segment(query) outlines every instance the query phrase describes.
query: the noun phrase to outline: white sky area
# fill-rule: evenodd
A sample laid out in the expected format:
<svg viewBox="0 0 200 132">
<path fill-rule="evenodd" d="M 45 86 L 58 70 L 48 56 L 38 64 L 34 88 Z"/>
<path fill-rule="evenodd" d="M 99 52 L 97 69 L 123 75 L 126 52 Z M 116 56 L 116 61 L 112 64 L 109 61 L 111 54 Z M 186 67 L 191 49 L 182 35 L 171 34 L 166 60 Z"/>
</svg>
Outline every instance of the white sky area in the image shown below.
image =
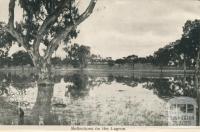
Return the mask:
<svg viewBox="0 0 200 132">
<path fill-rule="evenodd" d="M 92 53 L 100 54 L 104 57 L 111 57 L 115 59 L 133 54 L 143 57 L 152 54 L 161 47 L 180 38 L 182 33 L 182 28 L 187 19 L 191 19 L 189 20 L 199 19 L 200 15 L 200 1 L 194 0 L 98 0 L 97 5 L 93 14 L 77 28 L 80 29 L 80 33 L 77 38 L 72 42 L 76 42 L 80 44 L 87 45 L 91 47 Z M 0 0 L 0 21 L 7 21 L 8 15 L 8 4 L 9 0 Z M 80 0 L 80 5 L 82 8 L 87 6 L 89 0 Z M 64 53 L 60 47 L 56 54 L 60 56 L 64 56 Z M 11 53 L 19 49 L 16 46 L 11 48 Z M 15 10 L 19 12 L 18 8 Z"/>
</svg>

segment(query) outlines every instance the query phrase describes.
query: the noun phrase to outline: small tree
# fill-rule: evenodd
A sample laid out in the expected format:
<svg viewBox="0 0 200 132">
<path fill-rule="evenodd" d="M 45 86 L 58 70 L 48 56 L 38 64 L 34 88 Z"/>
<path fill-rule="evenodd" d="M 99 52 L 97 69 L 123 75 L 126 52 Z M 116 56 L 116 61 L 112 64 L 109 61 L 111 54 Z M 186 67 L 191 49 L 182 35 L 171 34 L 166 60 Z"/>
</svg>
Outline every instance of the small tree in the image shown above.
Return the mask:
<svg viewBox="0 0 200 132">
<path fill-rule="evenodd" d="M 6 61 L 8 61 L 8 48 L 4 49 L 0 49 L 0 65 L 1 67 L 9 64 L 10 63 Z"/>
<path fill-rule="evenodd" d="M 62 66 L 63 63 L 60 57 L 53 57 L 51 60 L 52 65 L 57 66 Z"/>
<path fill-rule="evenodd" d="M 28 64 L 32 66 L 33 66 L 33 63 L 31 58 L 27 52 L 23 51 L 19 51 L 15 53 L 12 55 L 13 60 L 12 58 L 13 61 L 13 65 L 18 66 L 28 65 Z"/>
<path fill-rule="evenodd" d="M 78 67 L 83 68 L 87 67 L 88 61 L 90 54 L 90 47 L 82 45 L 76 44 L 74 44 L 70 46 L 65 49 L 65 50 L 67 53 L 66 59 L 68 59 L 71 64 L 75 67 Z"/>
<path fill-rule="evenodd" d="M 171 58 L 171 54 L 170 49 L 166 48 L 160 48 L 159 50 L 154 53 L 155 61 L 154 63 L 157 65 L 159 65 L 161 70 L 161 72 L 164 66 L 168 66 L 169 62 Z"/>
</svg>

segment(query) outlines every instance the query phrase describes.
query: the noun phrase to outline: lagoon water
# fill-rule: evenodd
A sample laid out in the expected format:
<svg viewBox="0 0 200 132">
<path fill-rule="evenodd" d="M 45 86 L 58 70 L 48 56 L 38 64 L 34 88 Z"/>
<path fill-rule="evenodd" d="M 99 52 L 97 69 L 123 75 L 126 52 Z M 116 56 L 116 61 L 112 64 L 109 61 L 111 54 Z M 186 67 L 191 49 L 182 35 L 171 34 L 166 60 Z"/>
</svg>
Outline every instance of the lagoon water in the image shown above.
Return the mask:
<svg viewBox="0 0 200 132">
<path fill-rule="evenodd" d="M 130 73 L 86 72 L 54 73 L 50 82 L 46 84 L 39 84 L 37 78 L 33 73 L 22 72 L 18 73 L 11 73 L 5 72 L 0 74 L 0 117 L 0 125 L 79 125 L 83 126 L 90 125 L 101 125 L 108 126 L 106 125 L 133 126 L 166 126 L 170 124 L 169 113 L 168 101 L 176 97 L 188 97 L 194 99 L 196 102 L 195 77 L 192 75 L 169 75 L 162 73 L 151 74 L 141 73 Z M 195 106 L 190 109 L 190 117 L 186 119 L 179 118 L 184 121 L 182 125 L 193 125 L 197 125 L 198 120 Z M 189 112 L 189 105 L 185 106 L 186 112 L 184 109 L 184 104 L 182 104 L 183 107 L 180 107 L 180 113 Z M 194 120 L 193 124 L 188 120 Z M 176 119 L 175 123 L 180 119 Z M 177 126 L 182 124 L 178 123 Z"/>
</svg>

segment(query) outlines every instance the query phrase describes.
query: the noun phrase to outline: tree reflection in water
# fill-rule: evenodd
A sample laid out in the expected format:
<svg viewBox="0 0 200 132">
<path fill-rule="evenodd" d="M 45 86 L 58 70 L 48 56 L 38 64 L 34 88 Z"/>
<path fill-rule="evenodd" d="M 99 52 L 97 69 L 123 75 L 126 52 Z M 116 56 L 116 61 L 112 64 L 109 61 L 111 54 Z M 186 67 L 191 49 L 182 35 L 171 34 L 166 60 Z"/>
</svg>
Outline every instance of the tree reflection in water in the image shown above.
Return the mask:
<svg viewBox="0 0 200 132">
<path fill-rule="evenodd" d="M 82 98 L 88 95 L 90 89 L 86 86 L 88 86 L 88 76 L 86 74 L 80 73 L 82 74 L 75 74 L 71 76 L 65 77 L 65 81 L 69 83 L 70 81 L 72 84 L 67 86 L 66 88 L 68 89 L 66 93 L 66 95 L 69 95 L 70 97 L 75 99 Z"/>
<path fill-rule="evenodd" d="M 7 77 L 7 76 L 0 74 L 0 87 L 1 85 L 0 92 L 0 96 L 5 95 L 3 94 L 8 94 L 7 86 L 8 87 L 10 83 L 10 81 Z"/>
<path fill-rule="evenodd" d="M 162 78 L 154 79 L 149 79 L 148 81 L 146 80 L 147 83 L 144 84 L 144 87 L 148 89 L 153 90 L 155 94 L 156 94 L 160 97 L 164 98 L 164 97 L 168 98 L 177 96 L 181 96 L 196 97 L 196 91 L 194 87 L 194 78 L 190 76 L 191 77 L 185 77 L 185 79 L 183 79 L 179 77 Z"/>
<path fill-rule="evenodd" d="M 38 83 L 38 92 L 36 101 L 34 106 L 32 110 L 32 112 L 34 124 L 42 125 L 47 124 L 51 124 L 52 119 L 50 115 L 51 105 L 51 100 L 53 96 L 53 93 L 54 83 L 51 82 L 51 81 L 47 81 L 49 82 Z"/>
<path fill-rule="evenodd" d="M 0 74 L 0 91 L 1 105 L 6 106 L 0 108 L 4 115 L 13 115 L 5 117 L 0 120 L 0 124 L 17 124 L 21 125 L 25 124 L 36 125 L 57 125 L 66 124 L 70 125 L 70 121 L 63 117 L 63 113 L 66 112 L 68 105 L 65 101 L 70 99 L 74 101 L 79 99 L 83 100 L 84 98 L 89 96 L 90 90 L 96 87 L 99 87 L 104 84 L 109 85 L 116 82 L 134 88 L 141 84 L 143 88 L 153 91 L 155 95 L 156 95 L 162 99 L 165 98 L 170 98 L 180 96 L 186 96 L 196 98 L 198 92 L 197 86 L 199 87 L 197 81 L 198 77 L 186 75 L 182 76 L 178 76 L 164 77 L 165 76 L 152 77 L 123 76 L 112 74 L 100 77 L 97 75 L 93 75 L 87 74 L 83 72 L 78 73 L 65 75 L 55 75 L 49 80 L 41 81 L 43 80 L 37 80 L 38 78 L 33 74 L 9 74 L 11 73 L 4 74 Z M 32 103 L 22 104 L 26 102 L 14 97 L 14 95 L 19 96 L 26 95 L 28 90 L 31 89 L 37 91 L 35 101 L 32 107 L 28 106 Z M 61 87 L 61 91 L 65 92 L 63 99 L 63 106 L 60 102 L 56 102 L 53 100 L 56 89 L 55 84 L 59 84 L 64 83 Z M 28 108 L 24 107 L 27 106 Z M 64 82 L 61 81 L 64 80 Z"/>
</svg>

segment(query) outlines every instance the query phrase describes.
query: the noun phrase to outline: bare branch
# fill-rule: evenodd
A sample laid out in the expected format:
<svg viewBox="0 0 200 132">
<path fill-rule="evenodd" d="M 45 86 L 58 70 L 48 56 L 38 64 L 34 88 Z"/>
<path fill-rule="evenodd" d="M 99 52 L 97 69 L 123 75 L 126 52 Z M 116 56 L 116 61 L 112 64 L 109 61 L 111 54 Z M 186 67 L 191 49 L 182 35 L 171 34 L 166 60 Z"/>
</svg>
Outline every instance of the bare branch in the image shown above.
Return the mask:
<svg viewBox="0 0 200 132">
<path fill-rule="evenodd" d="M 56 9 L 51 13 L 53 14 L 51 14 L 46 18 L 41 26 L 38 31 L 36 39 L 34 42 L 34 52 L 37 54 L 39 54 L 39 46 L 42 39 L 43 34 L 45 34 L 48 30 L 49 27 L 53 25 L 56 21 L 59 15 L 62 11 L 65 6 L 66 8 L 66 5 L 68 1 L 69 0 L 62 0 L 60 4 L 57 8 L 58 9 Z"/>
<path fill-rule="evenodd" d="M 71 25 L 67 26 L 64 30 L 53 39 L 52 40 L 50 43 L 50 45 L 47 49 L 44 57 L 45 59 L 49 59 L 52 55 L 53 53 L 59 45 L 61 41 L 65 39 L 66 35 L 67 37 L 68 35 L 72 29 L 76 28 L 77 26 L 89 17 L 92 13 L 97 2 L 97 0 L 91 0 L 89 5 L 82 15 L 76 20 L 75 21 L 73 24 L 74 25 Z"/>
<path fill-rule="evenodd" d="M 65 8 L 68 1 L 69 0 L 63 0 L 57 8 L 57 9 L 54 10 L 52 14 L 48 15 L 49 16 L 45 19 L 38 32 L 38 35 L 44 35 L 42 34 L 46 32 L 44 31 L 46 31 L 49 26 L 50 28 L 50 25 L 53 25 L 57 19 L 60 13 L 62 12 L 63 8 Z"/>
<path fill-rule="evenodd" d="M 8 25 L 10 28 L 14 28 L 14 14 L 15 4 L 16 0 L 10 0 L 9 5 L 9 16 Z"/>
<path fill-rule="evenodd" d="M 83 14 L 81 14 L 81 16 L 76 20 L 75 25 L 77 26 L 78 25 L 88 18 L 92 13 L 98 0 L 91 0 L 89 5 L 86 10 L 85 10 Z"/>
<path fill-rule="evenodd" d="M 30 55 L 32 56 L 33 54 L 31 50 L 24 44 L 24 39 L 21 33 L 19 33 L 15 30 L 14 25 L 14 17 L 15 13 L 14 15 L 15 4 L 16 0 L 10 0 L 9 5 L 9 16 L 8 25 L 5 29 L 5 31 L 7 31 L 11 36 L 12 34 L 13 39 L 14 37 L 18 43 L 22 45 L 29 54 Z"/>
<path fill-rule="evenodd" d="M 8 28 L 7 26 L 6 31 L 12 35 L 17 41 L 19 44 L 24 45 L 24 41 L 22 37 L 14 28 L 14 17 L 15 13 L 14 15 L 15 4 L 16 0 L 10 0 L 9 7 L 9 13 Z M 27 48 L 25 47 L 24 47 L 25 49 Z"/>
<path fill-rule="evenodd" d="M 53 39 L 51 40 L 50 45 L 47 49 L 45 53 L 44 59 L 49 59 L 52 55 L 56 49 L 59 45 L 61 41 L 65 39 L 65 38 L 70 32 L 70 31 L 75 27 L 72 25 L 70 26 L 63 31 L 59 34 Z"/>
</svg>

